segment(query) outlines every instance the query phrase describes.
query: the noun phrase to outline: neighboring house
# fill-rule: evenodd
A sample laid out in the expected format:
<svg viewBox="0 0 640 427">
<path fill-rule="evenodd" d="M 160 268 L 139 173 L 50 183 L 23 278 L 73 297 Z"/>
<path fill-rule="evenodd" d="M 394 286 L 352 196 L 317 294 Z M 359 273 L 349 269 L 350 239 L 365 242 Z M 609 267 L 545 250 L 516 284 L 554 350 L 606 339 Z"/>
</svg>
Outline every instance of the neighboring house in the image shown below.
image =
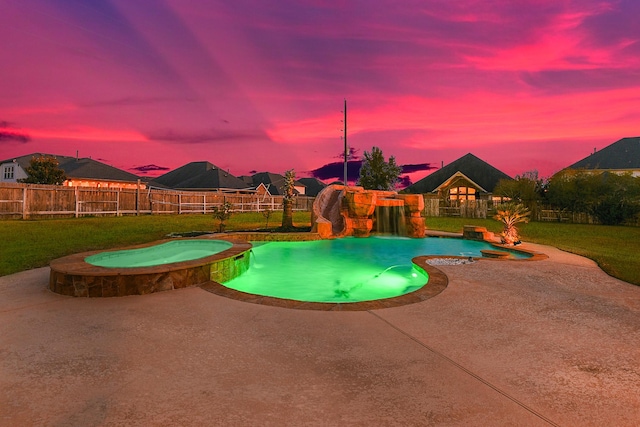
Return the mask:
<svg viewBox="0 0 640 427">
<path fill-rule="evenodd" d="M 0 182 L 8 182 L 15 183 L 19 180 L 27 178 L 27 174 L 25 171 L 26 167 L 30 164 L 23 165 L 22 162 L 18 163 L 18 158 L 14 159 L 6 160 L 0 162 Z"/>
<path fill-rule="evenodd" d="M 627 137 L 619 140 L 604 148 L 599 151 L 595 151 L 587 157 L 569 166 L 568 169 L 575 169 L 588 170 L 596 172 L 630 173 L 634 176 L 640 176 L 640 137 Z"/>
<path fill-rule="evenodd" d="M 492 194 L 496 186 L 501 179 L 513 179 L 504 173 L 470 153 L 434 172 L 403 190 L 404 193 L 436 194 L 443 200 L 487 200 L 492 199 Z"/>
<path fill-rule="evenodd" d="M 33 157 L 53 157 L 58 161 L 60 169 L 64 171 L 67 179 L 62 185 L 67 186 L 91 187 L 112 188 L 137 188 L 139 179 L 138 176 L 122 170 L 97 161 L 90 158 L 83 158 L 37 153 L 27 155 L 18 157 L 0 162 L 0 182 L 16 182 L 21 179 L 27 178 L 27 170 Z M 140 188 L 146 188 L 146 184 L 140 184 Z"/>
<path fill-rule="evenodd" d="M 303 184 L 306 188 L 305 195 L 312 197 L 316 197 L 320 191 L 326 187 L 326 184 L 316 178 L 300 178 L 298 181 Z"/>
<path fill-rule="evenodd" d="M 251 184 L 258 192 L 262 191 L 261 184 L 271 196 L 284 194 L 284 184 L 285 180 L 283 175 L 267 172 L 260 172 L 262 173 L 257 173 L 251 176 Z M 297 179 L 294 184 L 294 188 L 297 194 L 302 195 L 306 195 L 306 188 L 304 184 Z M 246 180 L 248 177 L 244 177 Z"/>
<path fill-rule="evenodd" d="M 251 186 L 239 178 L 209 162 L 204 161 L 192 162 L 185 165 L 158 177 L 150 181 L 149 185 L 182 190 L 230 190 L 235 191 L 248 190 Z"/>
</svg>

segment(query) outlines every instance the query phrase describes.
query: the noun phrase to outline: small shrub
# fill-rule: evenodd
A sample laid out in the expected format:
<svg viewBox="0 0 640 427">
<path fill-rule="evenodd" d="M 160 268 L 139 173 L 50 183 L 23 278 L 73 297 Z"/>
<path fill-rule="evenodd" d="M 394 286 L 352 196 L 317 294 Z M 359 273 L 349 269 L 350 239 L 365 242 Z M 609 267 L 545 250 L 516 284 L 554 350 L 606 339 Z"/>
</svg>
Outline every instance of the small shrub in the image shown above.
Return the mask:
<svg viewBox="0 0 640 427">
<path fill-rule="evenodd" d="M 217 206 L 213 208 L 213 217 L 219 221 L 219 232 L 223 232 L 225 227 L 226 220 L 230 218 L 232 214 L 231 209 L 232 211 L 232 204 L 228 202 L 224 202 L 221 206 Z"/>
<path fill-rule="evenodd" d="M 265 228 L 268 228 L 269 220 L 273 212 L 270 208 L 266 208 L 261 212 L 266 221 Z"/>
</svg>

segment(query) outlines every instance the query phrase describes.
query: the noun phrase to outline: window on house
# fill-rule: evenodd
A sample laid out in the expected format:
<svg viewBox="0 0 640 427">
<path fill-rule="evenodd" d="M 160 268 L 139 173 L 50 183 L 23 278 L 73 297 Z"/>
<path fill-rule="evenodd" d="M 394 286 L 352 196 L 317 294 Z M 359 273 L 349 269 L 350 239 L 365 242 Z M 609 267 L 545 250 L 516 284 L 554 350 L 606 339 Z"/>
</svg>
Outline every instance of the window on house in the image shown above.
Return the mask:
<svg viewBox="0 0 640 427">
<path fill-rule="evenodd" d="M 14 166 L 5 166 L 3 176 L 5 180 L 13 179 L 14 177 Z"/>
<path fill-rule="evenodd" d="M 450 200 L 476 200 L 476 189 L 471 187 L 462 186 L 450 188 L 449 192 L 450 196 Z"/>
</svg>

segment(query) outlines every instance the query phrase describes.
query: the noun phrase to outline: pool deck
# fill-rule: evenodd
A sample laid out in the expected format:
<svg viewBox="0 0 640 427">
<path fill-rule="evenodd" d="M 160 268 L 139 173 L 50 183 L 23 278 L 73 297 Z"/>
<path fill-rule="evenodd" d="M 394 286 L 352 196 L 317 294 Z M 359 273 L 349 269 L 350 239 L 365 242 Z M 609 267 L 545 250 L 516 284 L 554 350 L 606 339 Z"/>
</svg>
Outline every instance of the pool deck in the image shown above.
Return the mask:
<svg viewBox="0 0 640 427">
<path fill-rule="evenodd" d="M 92 299 L 61 296 L 48 290 L 49 268 L 40 268 L 0 278 L 0 425 L 14 426 L 166 426 L 180 425 L 283 426 L 385 425 L 394 426 L 633 426 L 640 420 L 640 288 L 610 277 L 589 260 L 545 246 L 524 243 L 522 247 L 550 255 L 548 259 L 528 262 L 484 260 L 468 264 L 438 266 L 448 277 L 448 287 L 434 297 L 412 305 L 364 311 L 308 311 L 246 303 L 216 295 L 197 287 L 137 296 Z"/>
</svg>

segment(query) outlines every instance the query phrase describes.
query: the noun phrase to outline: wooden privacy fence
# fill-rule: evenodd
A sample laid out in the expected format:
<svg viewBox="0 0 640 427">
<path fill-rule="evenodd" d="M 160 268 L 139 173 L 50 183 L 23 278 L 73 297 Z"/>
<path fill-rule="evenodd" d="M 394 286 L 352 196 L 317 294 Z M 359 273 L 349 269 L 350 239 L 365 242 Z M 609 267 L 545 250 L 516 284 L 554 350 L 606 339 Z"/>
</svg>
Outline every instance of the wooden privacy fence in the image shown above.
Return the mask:
<svg viewBox="0 0 640 427">
<path fill-rule="evenodd" d="M 425 197 L 425 208 L 422 214 L 426 217 L 451 217 L 474 218 L 492 218 L 495 214 L 495 209 L 496 205 L 493 201 L 483 200 L 453 201 L 446 201 L 433 197 Z M 594 217 L 586 213 L 555 209 L 549 206 L 539 206 L 530 216 L 531 221 L 550 222 L 562 222 L 578 224 L 599 224 L 599 221 Z M 640 217 L 636 217 L 638 219 L 629 221 L 624 225 L 636 226 L 640 226 Z"/>
<path fill-rule="evenodd" d="M 427 217 L 452 217 L 475 218 L 486 218 L 490 207 L 493 206 L 486 200 L 451 201 L 445 202 L 439 198 L 425 198 L 425 208 L 423 214 Z"/>
<path fill-rule="evenodd" d="M 535 220 L 547 222 L 564 222 L 586 224 L 596 224 L 599 222 L 590 215 L 586 213 L 581 213 L 571 212 L 563 210 L 553 209 L 549 207 L 544 207 L 536 211 Z"/>
<path fill-rule="evenodd" d="M 255 193 L 199 192 L 152 189 L 134 189 L 71 187 L 44 185 L 0 183 L 0 218 L 34 218 L 84 216 L 159 214 L 183 214 L 198 213 L 205 214 L 212 213 L 214 207 L 218 207 L 227 202 L 231 203 L 233 212 L 255 212 L 269 209 L 274 211 L 282 210 L 283 196 L 260 195 Z M 299 196 L 294 199 L 294 210 L 311 211 L 314 197 Z"/>
<path fill-rule="evenodd" d="M 422 214 L 426 217 L 451 217 L 474 218 L 492 218 L 495 213 L 495 205 L 492 201 L 484 200 L 452 201 L 444 201 L 438 198 L 429 198 L 425 197 L 425 208 Z M 585 213 L 577 213 L 554 209 L 550 207 L 541 207 L 531 214 L 531 220 L 535 221 L 550 222 L 564 222 L 586 224 L 596 224 L 599 222 L 591 216 Z"/>
</svg>

